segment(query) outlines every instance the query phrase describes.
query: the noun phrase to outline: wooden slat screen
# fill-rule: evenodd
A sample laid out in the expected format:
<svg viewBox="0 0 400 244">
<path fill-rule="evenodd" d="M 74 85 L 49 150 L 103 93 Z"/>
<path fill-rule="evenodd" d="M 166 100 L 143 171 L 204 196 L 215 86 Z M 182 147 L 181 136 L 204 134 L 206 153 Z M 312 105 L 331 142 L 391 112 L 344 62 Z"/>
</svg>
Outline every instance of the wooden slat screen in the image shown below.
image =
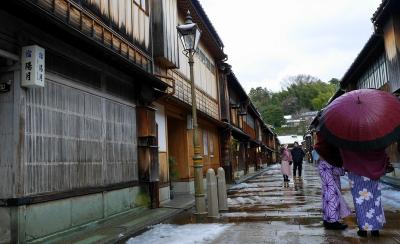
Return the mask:
<svg viewBox="0 0 400 244">
<path fill-rule="evenodd" d="M 169 71 L 168 75 L 174 78 L 175 82 L 175 91 L 174 96 L 187 104 L 191 105 L 191 85 L 183 76 L 176 72 Z M 212 117 L 212 118 L 219 119 L 219 114 L 218 103 L 203 92 L 197 89 L 196 90 L 196 94 L 197 108 L 201 111 Z"/>
<path fill-rule="evenodd" d="M 212 57 L 211 53 L 208 52 L 203 44 L 199 43 L 198 49 L 194 57 L 194 77 L 196 86 L 203 91 L 209 96 L 216 100 L 218 99 L 217 76 L 215 63 Z M 188 59 L 181 50 L 183 50 L 183 46 L 181 42 L 179 42 L 179 73 L 183 75 L 186 79 L 190 79 L 190 68 L 188 63 Z"/>
<path fill-rule="evenodd" d="M 365 71 L 364 73 L 358 81 L 357 84 L 357 88 L 360 89 L 367 89 L 369 88 L 378 89 L 380 88 L 389 82 L 387 70 L 386 56 L 383 53 L 379 58 L 374 61 Z"/>
<path fill-rule="evenodd" d="M 27 94 L 25 139 L 26 155 L 26 171 L 27 177 L 25 185 L 25 193 L 29 195 L 52 192 L 66 191 L 78 188 L 99 186 L 103 186 L 111 184 L 138 180 L 137 161 L 136 116 L 135 108 L 73 88 L 46 80 L 46 88 L 40 89 L 29 89 Z"/>
<path fill-rule="evenodd" d="M 82 0 L 82 5 L 73 0 L 30 0 L 32 3 L 36 4 L 55 17 L 63 21 L 87 36 L 107 47 L 112 49 L 117 53 L 131 62 L 138 65 L 148 72 L 152 70 L 151 63 L 152 63 L 150 39 L 150 17 L 148 11 L 136 3 L 131 0 Z"/>
</svg>

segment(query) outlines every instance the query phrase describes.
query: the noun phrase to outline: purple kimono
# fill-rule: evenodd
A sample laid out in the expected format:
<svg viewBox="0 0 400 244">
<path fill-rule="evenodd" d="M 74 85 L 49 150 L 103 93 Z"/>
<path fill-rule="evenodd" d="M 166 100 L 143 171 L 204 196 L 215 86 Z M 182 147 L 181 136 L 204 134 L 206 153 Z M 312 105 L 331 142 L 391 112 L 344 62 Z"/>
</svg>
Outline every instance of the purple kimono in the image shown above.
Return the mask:
<svg viewBox="0 0 400 244">
<path fill-rule="evenodd" d="M 322 202 L 323 216 L 323 220 L 331 223 L 336 222 L 352 213 L 342 196 L 341 193 L 340 175 L 344 175 L 344 170 L 341 168 L 335 167 L 331 165 L 324 160 L 321 159 L 319 166 L 319 171 L 322 183 L 322 196 L 323 204 Z"/>
<path fill-rule="evenodd" d="M 348 176 L 356 212 L 357 221 L 359 229 L 367 231 L 378 230 L 382 229 L 386 221 L 383 208 L 381 201 L 381 191 L 379 183 L 379 180 L 373 180 L 369 178 L 351 173 L 349 173 Z"/>
<path fill-rule="evenodd" d="M 349 170 L 348 176 L 351 188 L 356 214 L 358 226 L 360 230 L 370 231 L 382 229 L 386 221 L 381 200 L 381 192 L 379 182 L 379 180 L 385 173 L 388 162 L 388 158 L 384 149 L 375 151 L 359 152 L 348 151 L 341 149 L 341 155 L 343 159 L 343 165 L 345 169 Z"/>
</svg>

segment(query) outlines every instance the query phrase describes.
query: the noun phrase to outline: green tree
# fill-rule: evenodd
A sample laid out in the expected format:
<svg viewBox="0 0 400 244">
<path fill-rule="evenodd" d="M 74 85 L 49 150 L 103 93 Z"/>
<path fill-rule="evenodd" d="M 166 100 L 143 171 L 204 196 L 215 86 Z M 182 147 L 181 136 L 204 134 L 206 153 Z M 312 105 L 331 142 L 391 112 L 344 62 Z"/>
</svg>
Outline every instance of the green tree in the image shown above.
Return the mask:
<svg viewBox="0 0 400 244">
<path fill-rule="evenodd" d="M 314 110 L 320 110 L 327 105 L 327 104 L 329 100 L 334 94 L 334 90 L 330 91 L 329 91 L 322 93 L 321 93 L 316 97 L 313 100 L 312 98 L 312 102 Z"/>
<path fill-rule="evenodd" d="M 252 100 L 256 107 L 263 106 L 269 103 L 270 101 L 270 94 L 271 92 L 267 90 L 267 88 L 258 87 L 256 88 L 251 88 L 249 95 L 250 99 Z"/>
<path fill-rule="evenodd" d="M 275 127 L 281 127 L 284 122 L 284 115 L 281 107 L 277 105 L 266 105 L 262 111 L 261 109 L 261 114 L 264 121 L 268 124 L 270 124 L 274 126 Z"/>
<path fill-rule="evenodd" d="M 270 91 L 266 88 L 258 87 L 250 90 L 249 96 L 254 104 L 261 113 L 265 121 L 273 125 L 278 129 L 284 122 L 283 115 L 294 115 L 304 111 L 319 110 L 324 107 L 335 92 L 340 83 L 339 79 L 333 78 L 327 83 L 317 78 L 310 75 L 301 74 L 286 78 L 282 83 L 284 89 L 279 92 L 274 92 Z"/>
<path fill-rule="evenodd" d="M 328 83 L 332 85 L 333 85 L 338 88 L 340 85 L 340 80 L 336 78 L 332 78 Z"/>
<path fill-rule="evenodd" d="M 286 98 L 281 102 L 282 109 L 284 114 L 292 114 L 297 112 L 300 108 L 300 106 L 298 98 L 294 96 L 290 96 Z"/>
</svg>

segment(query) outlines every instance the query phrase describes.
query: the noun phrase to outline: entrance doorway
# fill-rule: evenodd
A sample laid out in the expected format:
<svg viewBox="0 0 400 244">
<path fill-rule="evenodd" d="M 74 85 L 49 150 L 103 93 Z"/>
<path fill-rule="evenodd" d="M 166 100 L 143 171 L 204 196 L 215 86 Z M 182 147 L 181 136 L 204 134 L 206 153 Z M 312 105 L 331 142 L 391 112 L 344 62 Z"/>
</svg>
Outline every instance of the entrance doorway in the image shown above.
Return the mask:
<svg viewBox="0 0 400 244">
<path fill-rule="evenodd" d="M 184 182 L 189 180 L 190 176 L 190 170 L 188 162 L 187 139 L 186 121 L 171 116 L 167 116 L 168 146 L 168 152 L 169 160 L 168 158 L 170 173 L 169 171 L 169 176 L 170 180 L 173 184 L 171 185 L 177 186 L 172 189 L 175 193 L 183 190 L 178 186 L 178 182 Z"/>
</svg>

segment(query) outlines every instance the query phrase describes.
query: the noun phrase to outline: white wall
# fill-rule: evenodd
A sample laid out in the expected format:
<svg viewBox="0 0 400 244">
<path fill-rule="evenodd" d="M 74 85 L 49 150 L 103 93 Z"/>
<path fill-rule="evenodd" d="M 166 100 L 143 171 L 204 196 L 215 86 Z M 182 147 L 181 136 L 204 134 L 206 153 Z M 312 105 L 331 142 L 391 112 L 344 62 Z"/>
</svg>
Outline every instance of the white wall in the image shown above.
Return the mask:
<svg viewBox="0 0 400 244">
<path fill-rule="evenodd" d="M 166 152 L 167 150 L 167 137 L 166 130 L 166 119 L 165 110 L 164 106 L 156 103 L 155 104 L 157 110 L 156 113 L 156 122 L 158 125 L 158 137 L 159 151 L 162 152 Z"/>
<path fill-rule="evenodd" d="M 217 84 L 217 77 L 215 71 L 213 72 L 210 71 L 202 60 L 199 53 L 196 53 L 194 60 L 194 77 L 196 86 L 203 91 L 213 98 L 217 100 L 218 99 Z M 188 58 L 182 53 L 183 47 L 182 43 L 179 41 L 178 45 L 179 49 L 179 71 L 184 75 L 186 79 L 190 79 L 190 71 L 188 62 Z M 212 56 L 212 53 L 208 52 L 204 44 L 204 40 L 200 39 L 199 48 L 204 55 L 215 69 L 216 65 Z M 179 19 L 179 23 L 184 23 L 184 20 L 182 16 Z"/>
</svg>

